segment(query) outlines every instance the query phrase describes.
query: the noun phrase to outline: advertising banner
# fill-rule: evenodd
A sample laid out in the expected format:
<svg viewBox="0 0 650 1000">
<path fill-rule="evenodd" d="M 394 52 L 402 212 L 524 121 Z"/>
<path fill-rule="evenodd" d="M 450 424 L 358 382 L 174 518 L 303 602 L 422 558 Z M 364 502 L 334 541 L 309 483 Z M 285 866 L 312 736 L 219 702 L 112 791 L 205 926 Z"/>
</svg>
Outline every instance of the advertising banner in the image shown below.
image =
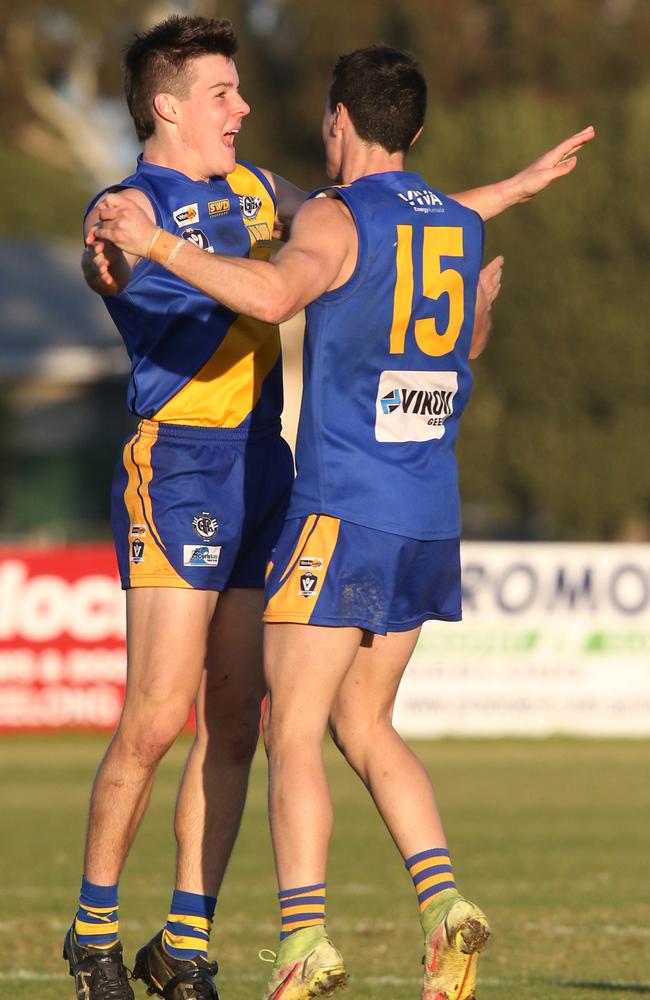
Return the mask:
<svg viewBox="0 0 650 1000">
<path fill-rule="evenodd" d="M 69 727 L 113 728 L 118 720 L 123 696 L 126 666 L 125 639 L 125 597 L 120 588 L 114 552 L 110 545 L 0 550 L 0 730 Z"/>
<path fill-rule="evenodd" d="M 458 623 L 427 622 L 397 698 L 395 721 L 400 732 L 413 737 L 448 735 L 479 736 L 571 734 L 579 735 L 650 736 L 650 545 L 465 543 L 462 548 L 464 622 Z M 0 730 L 58 728 L 113 728 L 119 717 L 125 682 L 125 599 L 119 583 L 111 545 L 0 550 Z"/>
<path fill-rule="evenodd" d="M 405 735 L 427 737 L 442 735 L 547 735 L 555 733 L 616 736 L 650 736 L 650 545 L 465 543 L 462 547 L 463 581 L 463 623 L 427 622 L 397 698 L 395 725 Z"/>
</svg>

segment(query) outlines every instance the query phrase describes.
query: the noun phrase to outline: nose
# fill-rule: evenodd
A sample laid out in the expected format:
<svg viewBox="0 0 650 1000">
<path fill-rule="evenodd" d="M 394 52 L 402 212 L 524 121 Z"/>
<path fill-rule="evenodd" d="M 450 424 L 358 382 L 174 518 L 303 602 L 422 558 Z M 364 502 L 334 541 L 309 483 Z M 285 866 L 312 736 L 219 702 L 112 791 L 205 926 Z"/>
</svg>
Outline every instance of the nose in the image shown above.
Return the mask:
<svg viewBox="0 0 650 1000">
<path fill-rule="evenodd" d="M 235 113 L 243 117 L 249 114 L 251 109 L 249 104 L 238 93 L 239 103 Z"/>
</svg>

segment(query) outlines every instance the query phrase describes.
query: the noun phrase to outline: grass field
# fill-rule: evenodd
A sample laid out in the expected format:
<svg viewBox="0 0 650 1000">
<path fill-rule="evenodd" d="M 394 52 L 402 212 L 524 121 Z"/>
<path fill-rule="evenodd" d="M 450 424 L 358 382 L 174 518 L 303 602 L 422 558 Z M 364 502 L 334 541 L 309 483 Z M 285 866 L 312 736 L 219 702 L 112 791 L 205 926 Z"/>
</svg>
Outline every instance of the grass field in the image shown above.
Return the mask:
<svg viewBox="0 0 650 1000">
<path fill-rule="evenodd" d="M 479 900 L 491 918 L 495 938 L 479 964 L 479 1000 L 605 1000 L 650 994 L 650 743 L 644 742 L 557 741 L 447 741 L 416 744 L 434 777 L 446 821 L 457 877 L 466 894 Z M 1 883 L 0 998 L 72 999 L 75 991 L 60 956 L 62 938 L 76 905 L 89 783 L 104 746 L 104 737 L 74 735 L 7 737 L 0 742 L 2 802 L 0 829 Z M 351 978 L 346 997 L 418 1000 L 421 950 L 413 891 L 403 866 L 360 785 L 333 750 L 327 749 L 337 814 L 329 875 L 328 908 L 330 933 L 346 956 Z M 222 969 L 218 981 L 222 1000 L 257 1000 L 270 967 L 257 960 L 258 948 L 275 947 L 278 923 L 265 804 L 265 763 L 258 754 L 243 828 L 218 906 L 213 941 Z M 121 882 L 121 931 L 127 957 L 157 929 L 166 915 L 174 875 L 171 811 L 186 745 L 180 744 L 165 760 L 146 819 Z M 145 997 L 140 983 L 135 996 Z"/>
</svg>

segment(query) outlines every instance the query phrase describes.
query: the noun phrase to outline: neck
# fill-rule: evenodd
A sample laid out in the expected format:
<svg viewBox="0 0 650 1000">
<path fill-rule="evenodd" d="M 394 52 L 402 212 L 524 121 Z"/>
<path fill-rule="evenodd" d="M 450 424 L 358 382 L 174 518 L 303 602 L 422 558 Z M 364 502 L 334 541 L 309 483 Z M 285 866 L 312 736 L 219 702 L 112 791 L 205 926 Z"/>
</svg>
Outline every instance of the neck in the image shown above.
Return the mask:
<svg viewBox="0 0 650 1000">
<path fill-rule="evenodd" d="M 183 174 L 191 180 L 200 181 L 208 181 L 210 178 L 195 168 L 189 155 L 162 141 L 155 135 L 143 143 L 143 160 L 154 165 L 174 170 Z"/>
<path fill-rule="evenodd" d="M 391 153 L 379 146 L 372 146 L 361 143 L 346 151 L 347 155 L 344 155 L 341 171 L 341 179 L 344 184 L 348 184 L 364 176 L 386 172 L 403 171 L 404 167 L 405 156 L 403 152 Z"/>
</svg>

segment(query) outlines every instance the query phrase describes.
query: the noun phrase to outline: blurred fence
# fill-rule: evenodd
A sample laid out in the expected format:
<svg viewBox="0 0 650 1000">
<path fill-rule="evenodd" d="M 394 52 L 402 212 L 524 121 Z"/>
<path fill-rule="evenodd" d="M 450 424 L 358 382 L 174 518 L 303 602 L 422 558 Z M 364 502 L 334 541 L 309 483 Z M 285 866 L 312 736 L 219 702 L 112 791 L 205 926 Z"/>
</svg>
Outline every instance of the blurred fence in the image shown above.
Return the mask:
<svg viewBox="0 0 650 1000">
<path fill-rule="evenodd" d="M 543 735 L 559 732 L 579 735 L 650 736 L 650 545 L 578 544 L 511 544 L 467 542 L 463 545 L 464 615 L 463 623 L 427 623 L 399 694 L 395 724 L 406 735 L 428 737 L 442 735 Z M 126 668 L 124 596 L 120 588 L 112 547 L 104 545 L 30 549 L 0 549 L 0 729 L 114 728 L 120 713 Z"/>
</svg>

